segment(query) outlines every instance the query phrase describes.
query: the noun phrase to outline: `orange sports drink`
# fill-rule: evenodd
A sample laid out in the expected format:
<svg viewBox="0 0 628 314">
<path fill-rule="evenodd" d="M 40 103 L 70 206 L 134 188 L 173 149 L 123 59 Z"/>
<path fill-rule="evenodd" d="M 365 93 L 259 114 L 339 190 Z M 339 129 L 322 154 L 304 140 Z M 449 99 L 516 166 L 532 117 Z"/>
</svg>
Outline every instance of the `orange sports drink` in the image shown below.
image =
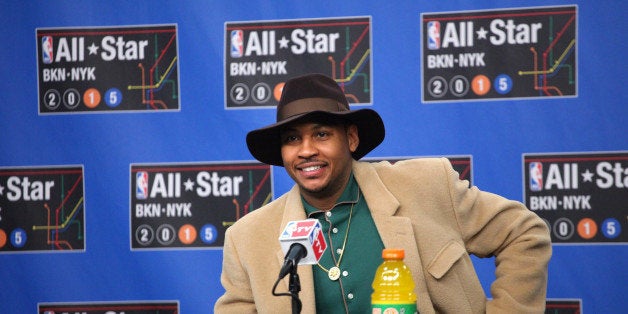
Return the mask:
<svg viewBox="0 0 628 314">
<path fill-rule="evenodd" d="M 404 249 L 384 249 L 382 253 L 383 262 L 377 269 L 372 285 L 374 291 L 371 297 L 372 311 L 373 314 L 411 314 L 418 313 L 416 303 L 417 297 L 414 292 L 415 284 L 410 271 L 403 261 L 405 254 Z"/>
</svg>

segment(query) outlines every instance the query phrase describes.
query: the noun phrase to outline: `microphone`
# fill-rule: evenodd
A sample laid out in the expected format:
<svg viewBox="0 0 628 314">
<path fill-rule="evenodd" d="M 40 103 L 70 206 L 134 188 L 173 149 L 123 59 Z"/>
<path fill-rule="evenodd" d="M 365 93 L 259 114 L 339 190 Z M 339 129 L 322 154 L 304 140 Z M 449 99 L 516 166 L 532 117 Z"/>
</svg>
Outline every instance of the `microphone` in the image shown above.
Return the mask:
<svg viewBox="0 0 628 314">
<path fill-rule="evenodd" d="M 320 223 L 317 219 L 308 219 L 297 221 L 289 221 L 279 238 L 280 244 L 285 256 L 284 263 L 279 274 L 279 278 L 283 278 L 286 275 L 298 265 L 309 265 L 316 264 L 320 259 L 327 247 Z"/>
</svg>

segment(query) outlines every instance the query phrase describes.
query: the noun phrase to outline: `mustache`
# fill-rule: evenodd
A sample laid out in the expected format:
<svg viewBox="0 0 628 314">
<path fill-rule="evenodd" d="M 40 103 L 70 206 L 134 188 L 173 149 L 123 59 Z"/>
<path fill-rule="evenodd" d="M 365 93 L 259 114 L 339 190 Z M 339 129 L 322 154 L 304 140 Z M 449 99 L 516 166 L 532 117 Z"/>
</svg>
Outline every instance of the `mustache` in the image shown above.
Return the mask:
<svg viewBox="0 0 628 314">
<path fill-rule="evenodd" d="M 312 163 L 319 163 L 325 165 L 327 165 L 327 162 L 319 160 L 320 159 L 314 158 L 307 158 L 309 159 L 305 159 L 296 164 L 296 166 L 300 166 Z"/>
</svg>

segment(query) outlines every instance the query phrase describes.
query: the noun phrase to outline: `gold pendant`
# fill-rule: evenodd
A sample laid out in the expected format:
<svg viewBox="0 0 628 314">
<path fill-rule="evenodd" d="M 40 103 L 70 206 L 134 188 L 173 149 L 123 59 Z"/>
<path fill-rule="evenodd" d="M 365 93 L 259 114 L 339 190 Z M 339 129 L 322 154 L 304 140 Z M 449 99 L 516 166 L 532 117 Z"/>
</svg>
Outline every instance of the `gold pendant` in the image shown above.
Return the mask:
<svg viewBox="0 0 628 314">
<path fill-rule="evenodd" d="M 334 266 L 330 268 L 328 272 L 328 276 L 330 280 L 335 281 L 339 279 L 341 271 L 340 271 L 339 267 L 335 266 Z"/>
</svg>

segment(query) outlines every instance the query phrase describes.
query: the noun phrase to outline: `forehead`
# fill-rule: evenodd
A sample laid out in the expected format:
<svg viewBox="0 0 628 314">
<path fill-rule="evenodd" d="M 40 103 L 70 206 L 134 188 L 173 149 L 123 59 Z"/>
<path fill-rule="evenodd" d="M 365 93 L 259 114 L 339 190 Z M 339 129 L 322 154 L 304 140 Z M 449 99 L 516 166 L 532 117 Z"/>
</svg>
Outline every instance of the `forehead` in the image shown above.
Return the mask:
<svg viewBox="0 0 628 314">
<path fill-rule="evenodd" d="M 280 132 L 288 131 L 306 127 L 307 128 L 333 127 L 344 125 L 344 121 L 338 118 L 322 117 L 313 117 L 308 119 L 301 119 L 287 124 L 280 129 Z"/>
<path fill-rule="evenodd" d="M 339 126 L 326 123 L 306 122 L 301 122 L 297 123 L 293 123 L 288 125 L 280 129 L 280 134 L 300 133 L 303 132 L 317 132 L 322 129 L 329 128 L 335 128 Z"/>
</svg>

